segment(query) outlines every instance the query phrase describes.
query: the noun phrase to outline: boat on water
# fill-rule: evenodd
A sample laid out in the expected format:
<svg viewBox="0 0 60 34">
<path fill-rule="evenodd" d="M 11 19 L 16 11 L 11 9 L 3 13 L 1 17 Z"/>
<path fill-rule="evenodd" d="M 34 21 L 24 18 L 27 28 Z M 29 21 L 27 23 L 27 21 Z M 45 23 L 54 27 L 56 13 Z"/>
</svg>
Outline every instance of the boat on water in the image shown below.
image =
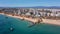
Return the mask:
<svg viewBox="0 0 60 34">
<path fill-rule="evenodd" d="M 12 27 L 10 27 L 9 30 L 12 31 L 15 29 Z"/>
</svg>

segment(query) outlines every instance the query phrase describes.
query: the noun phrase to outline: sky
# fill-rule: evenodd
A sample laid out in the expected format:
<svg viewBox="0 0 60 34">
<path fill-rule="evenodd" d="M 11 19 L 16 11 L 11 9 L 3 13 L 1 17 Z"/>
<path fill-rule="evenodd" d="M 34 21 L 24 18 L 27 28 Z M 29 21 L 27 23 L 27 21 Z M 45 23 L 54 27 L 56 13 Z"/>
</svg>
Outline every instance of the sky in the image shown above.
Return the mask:
<svg viewBox="0 0 60 34">
<path fill-rule="evenodd" d="M 28 7 L 41 6 L 60 6 L 60 0 L 0 0 L 0 7 Z"/>
</svg>

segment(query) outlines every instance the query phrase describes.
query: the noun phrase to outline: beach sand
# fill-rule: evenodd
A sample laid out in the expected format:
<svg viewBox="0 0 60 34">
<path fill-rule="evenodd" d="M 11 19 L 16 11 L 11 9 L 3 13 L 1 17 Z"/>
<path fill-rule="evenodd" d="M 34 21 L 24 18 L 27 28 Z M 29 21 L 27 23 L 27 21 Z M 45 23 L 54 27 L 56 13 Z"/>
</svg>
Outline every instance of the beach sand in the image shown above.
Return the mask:
<svg viewBox="0 0 60 34">
<path fill-rule="evenodd" d="M 60 20 L 56 20 L 50 19 L 43 19 L 43 23 L 49 24 L 60 25 Z"/>
<path fill-rule="evenodd" d="M 35 19 L 29 18 L 18 16 L 14 16 L 2 13 L 0 13 L 0 14 L 12 17 L 22 19 L 27 20 L 31 22 L 35 23 L 39 20 Z"/>
<path fill-rule="evenodd" d="M 60 20 L 56 20 L 50 19 L 41 19 L 44 21 L 40 23 L 52 24 L 56 25 L 60 25 Z M 34 23 L 37 23 L 38 20 L 36 19 L 29 18 L 18 16 L 14 16 L 6 14 L 8 16 L 16 18 L 22 19 L 30 21 Z M 0 14 L 5 15 L 4 13 L 0 13 Z"/>
</svg>

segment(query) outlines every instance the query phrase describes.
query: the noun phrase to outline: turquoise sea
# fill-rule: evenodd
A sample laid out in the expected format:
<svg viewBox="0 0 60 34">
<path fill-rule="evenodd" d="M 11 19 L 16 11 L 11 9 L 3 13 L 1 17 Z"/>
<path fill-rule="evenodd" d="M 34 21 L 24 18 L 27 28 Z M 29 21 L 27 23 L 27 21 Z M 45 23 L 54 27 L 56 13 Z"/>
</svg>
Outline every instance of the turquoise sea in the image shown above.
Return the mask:
<svg viewBox="0 0 60 34">
<path fill-rule="evenodd" d="M 29 27 L 32 23 L 25 20 L 21 20 L 17 18 L 14 18 L 3 15 L 0 15 L 0 34 L 60 34 L 60 26 L 53 25 L 47 24 L 37 24 L 31 27 Z M 12 31 L 8 28 L 13 27 L 15 29 Z M 9 18 L 6 18 L 7 17 Z"/>
</svg>

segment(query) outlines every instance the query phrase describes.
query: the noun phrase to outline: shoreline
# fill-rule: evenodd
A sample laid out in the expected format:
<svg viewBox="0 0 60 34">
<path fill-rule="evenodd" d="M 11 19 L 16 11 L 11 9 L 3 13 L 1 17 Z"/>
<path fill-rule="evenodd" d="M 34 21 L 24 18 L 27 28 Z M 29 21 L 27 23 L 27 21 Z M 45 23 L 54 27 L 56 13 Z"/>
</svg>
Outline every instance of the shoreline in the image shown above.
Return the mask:
<svg viewBox="0 0 60 34">
<path fill-rule="evenodd" d="M 29 18 L 18 16 L 14 16 L 2 13 L 0 13 L 0 14 L 5 15 L 11 17 L 18 18 L 24 20 L 26 20 L 34 23 L 34 24 L 39 21 L 36 19 Z"/>
<path fill-rule="evenodd" d="M 55 25 L 59 25 L 60 27 L 60 22 L 59 24 L 60 20 L 56 20 L 48 19 L 41 19 L 44 21 L 40 23 L 50 24 Z M 23 17 L 19 16 L 14 16 L 2 13 L 0 13 L 0 14 L 12 17 L 22 19 L 33 22 L 34 23 L 36 23 L 38 20 L 30 18 Z"/>
</svg>

